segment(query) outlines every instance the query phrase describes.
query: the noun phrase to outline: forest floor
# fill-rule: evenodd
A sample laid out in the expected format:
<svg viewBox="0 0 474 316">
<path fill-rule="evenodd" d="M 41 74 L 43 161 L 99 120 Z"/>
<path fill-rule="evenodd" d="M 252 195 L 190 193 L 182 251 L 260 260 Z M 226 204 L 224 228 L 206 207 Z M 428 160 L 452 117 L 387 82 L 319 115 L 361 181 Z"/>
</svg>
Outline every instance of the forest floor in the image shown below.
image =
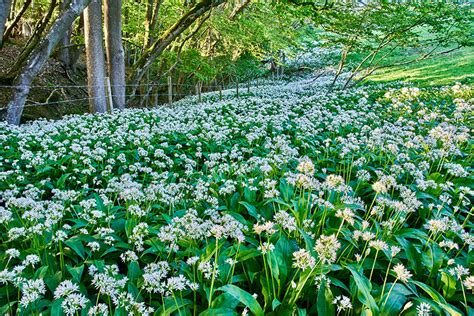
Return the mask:
<svg viewBox="0 0 474 316">
<path fill-rule="evenodd" d="M 145 314 L 216 315 L 294 315 L 336 315 L 359 315 L 370 311 L 374 315 L 415 315 L 420 310 L 434 314 L 471 315 L 474 283 L 472 272 L 472 167 L 474 156 L 471 143 L 472 87 L 453 83 L 445 87 L 417 87 L 411 84 L 369 85 L 342 91 L 329 89 L 330 75 L 316 80 L 295 78 L 241 91 L 239 99 L 233 90 L 224 91 L 221 101 L 218 93 L 205 93 L 200 103 L 196 96 L 177 101 L 173 107 L 164 106 L 151 109 L 130 109 L 109 114 L 72 116 L 56 121 L 37 121 L 17 127 L 3 125 L 0 129 L 0 198 L 0 223 L 5 228 L 0 237 L 0 267 L 3 293 L 0 297 L 0 313 L 21 314 L 43 313 L 57 315 L 67 307 L 70 314 L 96 310 L 115 315 Z"/>
<path fill-rule="evenodd" d="M 22 120 L 28 121 L 40 118 L 59 119 L 69 114 L 82 114 L 88 112 L 88 103 L 86 73 L 83 55 L 79 60 L 75 71 L 67 70 L 54 58 L 50 59 L 40 75 L 35 79 L 27 101 Z M 429 86 L 444 85 L 458 81 L 471 83 L 474 79 L 474 48 L 465 48 L 454 52 L 402 67 L 396 67 L 388 68 L 369 77 L 365 83 L 411 82 L 421 86 Z M 0 77 L 4 76 L 20 53 L 22 42 L 7 44 L 3 49 L 0 58 Z M 12 95 L 12 88 L 5 85 L 0 85 L 0 120 L 5 114 L 5 109 Z"/>
<path fill-rule="evenodd" d="M 65 67 L 56 58 L 50 58 L 41 72 L 34 80 L 26 104 L 22 119 L 25 121 L 43 118 L 58 119 L 68 114 L 79 114 L 86 113 L 88 109 L 87 102 L 83 102 L 87 99 L 87 85 L 85 69 L 83 62 L 79 62 L 75 71 L 66 71 Z M 0 56 L 0 78 L 5 77 L 12 66 L 15 60 L 21 54 L 21 43 L 7 43 L 2 49 L 2 53 Z M 0 121 L 5 114 L 5 109 L 12 96 L 12 88 L 3 83 L 0 87 Z"/>
</svg>

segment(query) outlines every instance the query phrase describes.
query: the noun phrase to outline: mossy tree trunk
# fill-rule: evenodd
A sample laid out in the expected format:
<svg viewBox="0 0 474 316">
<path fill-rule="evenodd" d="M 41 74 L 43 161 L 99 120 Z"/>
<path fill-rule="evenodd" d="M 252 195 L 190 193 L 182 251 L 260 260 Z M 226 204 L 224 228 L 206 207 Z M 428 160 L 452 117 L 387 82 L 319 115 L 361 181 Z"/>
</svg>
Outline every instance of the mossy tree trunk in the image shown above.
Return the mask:
<svg viewBox="0 0 474 316">
<path fill-rule="evenodd" d="M 10 14 L 11 4 L 11 0 L 0 0 L 0 49 L 3 45 L 3 36 L 5 29 L 5 25 L 7 21 Z"/>
<path fill-rule="evenodd" d="M 92 0 L 73 0 L 70 7 L 66 10 L 60 13 L 60 14 L 44 38 L 32 52 L 26 64 L 20 73 L 16 78 L 14 82 L 15 86 L 13 98 L 7 106 L 7 123 L 19 125 L 25 102 L 29 92 L 31 84 L 34 79 L 41 71 L 44 65 L 58 44 L 76 19 Z"/>
</svg>

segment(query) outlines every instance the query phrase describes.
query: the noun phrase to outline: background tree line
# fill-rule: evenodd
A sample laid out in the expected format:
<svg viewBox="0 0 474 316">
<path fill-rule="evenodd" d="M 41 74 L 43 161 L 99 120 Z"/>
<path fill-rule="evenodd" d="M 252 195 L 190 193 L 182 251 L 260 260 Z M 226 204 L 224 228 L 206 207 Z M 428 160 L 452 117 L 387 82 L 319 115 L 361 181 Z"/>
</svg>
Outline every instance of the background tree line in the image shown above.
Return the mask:
<svg viewBox="0 0 474 316">
<path fill-rule="evenodd" d="M 414 62 L 472 44 L 472 12 L 469 3 L 392 1 L 350 2 L 286 0 L 272 1 L 230 0 L 8 0 L 0 0 L 0 47 L 6 42 L 21 43 L 21 51 L 1 80 L 2 84 L 14 86 L 14 91 L 7 110 L 7 122 L 18 125 L 33 81 L 51 56 L 60 60 L 68 71 L 74 72 L 77 60 L 84 51 L 86 57 L 89 106 L 90 112 L 105 112 L 107 108 L 105 77 L 109 77 L 114 108 L 123 109 L 128 105 L 156 104 L 160 89 L 168 76 L 172 76 L 177 94 L 189 93 L 197 82 L 206 82 L 213 85 L 251 79 L 263 74 L 269 69 L 262 67 L 262 61 L 268 61 L 273 70 L 289 56 L 315 44 L 338 49 L 339 57 L 334 60 L 335 71 L 334 84 L 344 71 L 350 74 L 344 78 L 344 88 L 368 76 L 378 69 L 395 64 Z M 400 51 L 410 51 L 401 59 Z"/>
</svg>

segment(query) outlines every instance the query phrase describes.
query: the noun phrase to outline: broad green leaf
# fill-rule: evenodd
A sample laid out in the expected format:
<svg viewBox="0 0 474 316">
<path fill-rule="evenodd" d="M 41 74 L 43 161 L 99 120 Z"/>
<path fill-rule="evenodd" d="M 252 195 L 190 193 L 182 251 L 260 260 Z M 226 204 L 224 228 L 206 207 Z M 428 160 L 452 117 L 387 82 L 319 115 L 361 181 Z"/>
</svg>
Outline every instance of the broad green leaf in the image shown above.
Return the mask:
<svg viewBox="0 0 474 316">
<path fill-rule="evenodd" d="M 318 315 L 333 315 L 335 314 L 335 310 L 333 302 L 333 296 L 331 291 L 328 285 L 327 284 L 326 280 L 323 279 L 319 287 L 317 299 L 317 309 Z"/>
<path fill-rule="evenodd" d="M 276 308 L 281 305 L 281 302 L 276 298 L 275 297 L 272 303 L 272 309 L 274 312 Z"/>
<path fill-rule="evenodd" d="M 360 302 L 369 307 L 372 312 L 378 314 L 379 309 L 371 293 L 371 285 L 368 279 L 357 271 L 355 266 L 351 265 L 348 265 L 347 268 L 351 273 L 353 277 L 357 287 L 358 291 L 358 298 Z"/>
<path fill-rule="evenodd" d="M 233 310 L 234 309 L 222 307 L 220 308 L 211 308 L 204 311 L 199 314 L 201 316 L 236 316 L 241 315 Z"/>
<path fill-rule="evenodd" d="M 463 315 L 457 308 L 446 302 L 442 295 L 441 295 L 435 290 L 431 287 L 421 282 L 417 281 L 410 281 L 424 291 L 442 308 L 450 314 L 450 316 L 461 316 Z"/>
<path fill-rule="evenodd" d="M 397 240 L 404 250 L 410 265 L 410 267 L 415 273 L 415 275 L 419 275 L 423 273 L 422 272 L 423 265 L 421 261 L 421 255 L 413 245 L 412 243 L 401 237 L 396 237 Z"/>
<path fill-rule="evenodd" d="M 395 284 L 389 297 L 380 315 L 387 316 L 394 315 L 398 314 L 404 305 L 408 300 L 407 295 L 412 294 L 404 285 L 400 284 Z M 384 297 L 381 298 L 381 302 L 385 302 L 387 297 L 389 293 L 385 293 Z"/>
<path fill-rule="evenodd" d="M 82 274 L 84 269 L 84 265 L 76 266 L 78 267 L 73 267 L 69 265 L 66 265 L 66 267 L 68 271 L 71 275 L 72 276 L 72 280 L 77 283 L 80 283 L 81 277 L 82 279 Z"/>
<path fill-rule="evenodd" d="M 82 243 L 79 239 L 78 237 L 73 237 L 63 242 L 72 249 L 78 255 L 83 259 L 85 259 L 85 251 L 84 247 Z"/>
<path fill-rule="evenodd" d="M 239 204 L 243 205 L 247 210 L 248 214 L 256 219 L 260 219 L 258 218 L 260 217 L 257 210 L 254 206 L 247 202 L 243 201 L 239 202 Z"/>
<path fill-rule="evenodd" d="M 264 315 L 263 310 L 255 298 L 249 293 L 244 290 L 243 290 L 238 287 L 237 286 L 228 284 L 217 289 L 215 290 L 225 292 L 231 295 L 238 300 L 243 304 L 249 308 L 256 316 L 259 316 Z"/>
<path fill-rule="evenodd" d="M 442 284 L 443 296 L 447 299 L 451 298 L 455 293 L 456 291 L 456 286 L 457 282 L 455 278 L 451 275 L 443 271 L 441 273 L 441 280 Z"/>
</svg>

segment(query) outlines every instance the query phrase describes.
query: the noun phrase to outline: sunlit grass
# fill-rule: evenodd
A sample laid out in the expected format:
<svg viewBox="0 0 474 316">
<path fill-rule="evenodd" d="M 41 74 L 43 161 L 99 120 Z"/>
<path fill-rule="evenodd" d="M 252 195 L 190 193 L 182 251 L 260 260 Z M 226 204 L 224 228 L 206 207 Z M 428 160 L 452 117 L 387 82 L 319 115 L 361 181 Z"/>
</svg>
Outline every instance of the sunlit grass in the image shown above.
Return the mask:
<svg viewBox="0 0 474 316">
<path fill-rule="evenodd" d="M 388 68 L 380 71 L 374 75 L 368 78 L 368 82 L 387 82 L 396 81 L 413 82 L 422 85 L 430 86 L 452 84 L 453 82 L 474 83 L 474 48 L 470 47 L 459 50 L 449 54 L 439 56 L 416 63 L 414 63 L 404 66 Z"/>
</svg>

